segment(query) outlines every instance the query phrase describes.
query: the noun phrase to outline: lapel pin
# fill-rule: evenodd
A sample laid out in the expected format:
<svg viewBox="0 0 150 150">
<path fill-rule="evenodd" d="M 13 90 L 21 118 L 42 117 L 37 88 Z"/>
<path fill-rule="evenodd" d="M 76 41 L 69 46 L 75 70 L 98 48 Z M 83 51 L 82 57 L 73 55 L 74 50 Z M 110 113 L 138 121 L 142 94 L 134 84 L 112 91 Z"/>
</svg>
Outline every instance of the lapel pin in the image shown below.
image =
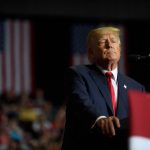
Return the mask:
<svg viewBox="0 0 150 150">
<path fill-rule="evenodd" d="M 124 83 L 124 88 L 127 89 L 127 87 Z"/>
</svg>

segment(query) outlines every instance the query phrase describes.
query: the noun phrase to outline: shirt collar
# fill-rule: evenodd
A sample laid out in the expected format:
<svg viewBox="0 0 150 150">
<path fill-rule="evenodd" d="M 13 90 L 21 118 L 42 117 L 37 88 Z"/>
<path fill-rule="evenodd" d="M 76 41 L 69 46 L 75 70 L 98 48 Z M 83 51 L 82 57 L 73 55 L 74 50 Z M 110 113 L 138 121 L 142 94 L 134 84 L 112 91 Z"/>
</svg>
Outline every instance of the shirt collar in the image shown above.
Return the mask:
<svg viewBox="0 0 150 150">
<path fill-rule="evenodd" d="M 114 80 L 117 81 L 118 68 L 116 67 L 115 69 L 111 71 L 113 75 Z M 106 70 L 99 66 L 97 66 L 102 72 L 104 75 L 107 71 L 108 73 L 108 70 Z"/>
</svg>

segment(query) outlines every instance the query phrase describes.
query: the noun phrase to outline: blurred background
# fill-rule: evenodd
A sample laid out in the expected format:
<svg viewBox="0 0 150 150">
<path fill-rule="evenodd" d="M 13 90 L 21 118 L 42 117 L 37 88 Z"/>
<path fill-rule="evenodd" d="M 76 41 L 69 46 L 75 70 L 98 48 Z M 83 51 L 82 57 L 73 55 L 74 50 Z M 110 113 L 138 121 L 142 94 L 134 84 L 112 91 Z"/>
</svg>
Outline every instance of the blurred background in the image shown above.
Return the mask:
<svg viewBox="0 0 150 150">
<path fill-rule="evenodd" d="M 59 150 L 60 148 L 65 119 L 65 101 L 63 93 L 64 89 L 64 72 L 67 66 L 88 63 L 86 52 L 86 41 L 87 33 L 93 28 L 105 25 L 113 25 L 121 28 L 122 52 L 122 57 L 119 68 L 121 72 L 132 77 L 146 86 L 147 91 L 150 91 L 150 81 L 149 77 L 150 61 L 150 48 L 149 44 L 150 28 L 150 2 L 145 0 L 125 0 L 120 1 L 118 0 L 113 1 L 89 0 L 73 0 L 71 1 L 67 0 L 61 1 L 55 0 L 21 0 L 23 1 L 15 0 L 11 1 L 7 0 L 1 0 L 0 3 L 0 97 L 0 108 L 1 113 L 0 118 L 0 149 L 14 149 L 12 148 L 27 150 L 34 149 Z"/>
</svg>

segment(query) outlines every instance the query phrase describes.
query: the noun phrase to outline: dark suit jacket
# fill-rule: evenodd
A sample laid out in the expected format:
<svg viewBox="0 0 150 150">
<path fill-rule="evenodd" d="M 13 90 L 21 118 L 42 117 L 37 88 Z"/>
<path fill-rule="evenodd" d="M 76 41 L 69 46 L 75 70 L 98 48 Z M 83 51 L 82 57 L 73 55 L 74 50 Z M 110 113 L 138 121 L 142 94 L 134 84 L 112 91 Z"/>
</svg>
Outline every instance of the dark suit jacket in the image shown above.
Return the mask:
<svg viewBox="0 0 150 150">
<path fill-rule="evenodd" d="M 104 137 L 96 126 L 93 128 L 91 128 L 94 123 L 99 116 L 112 116 L 113 112 L 111 103 L 111 99 L 107 85 L 106 77 L 102 73 L 97 67 L 96 65 L 82 65 L 80 66 L 76 66 L 69 69 L 67 73 L 65 82 L 66 84 L 65 90 L 66 89 L 67 106 L 66 115 L 66 123 L 63 142 L 62 146 L 62 150 L 74 150 L 74 149 L 78 150 L 82 149 L 85 150 L 89 149 L 93 150 L 97 149 L 101 150 L 121 150 L 125 149 L 126 144 L 124 136 L 126 134 L 119 134 L 122 132 L 121 129 L 117 132 L 117 136 L 112 138 Z M 121 120 L 126 120 L 128 117 L 128 110 L 127 91 L 130 89 L 134 89 L 144 91 L 144 87 L 140 84 L 134 80 L 122 74 L 118 73 L 118 78 L 117 76 L 118 84 L 118 92 L 117 109 L 116 116 Z M 116 143 L 120 143 L 116 146 Z"/>
</svg>

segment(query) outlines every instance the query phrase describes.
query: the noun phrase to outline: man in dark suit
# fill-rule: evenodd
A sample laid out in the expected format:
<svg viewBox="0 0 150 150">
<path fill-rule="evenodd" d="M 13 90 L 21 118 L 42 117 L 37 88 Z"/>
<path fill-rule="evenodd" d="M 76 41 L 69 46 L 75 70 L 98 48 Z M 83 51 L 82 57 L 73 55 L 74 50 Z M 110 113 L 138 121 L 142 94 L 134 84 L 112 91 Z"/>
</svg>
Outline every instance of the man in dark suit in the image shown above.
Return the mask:
<svg viewBox="0 0 150 150">
<path fill-rule="evenodd" d="M 63 142 L 62 146 L 62 150 L 88 150 L 86 149 L 93 150 L 97 149 L 102 150 L 127 150 L 127 130 L 128 106 L 127 93 L 129 89 L 133 89 L 141 91 L 144 91 L 145 88 L 141 84 L 134 80 L 118 72 L 118 65 L 120 58 L 121 53 L 120 44 L 120 29 L 113 27 L 101 27 L 103 28 L 98 28 L 91 31 L 88 36 L 87 46 L 88 48 L 88 56 L 91 63 L 90 65 L 86 65 L 74 66 L 70 68 L 67 72 L 66 79 L 66 92 L 65 94 L 67 98 L 66 121 Z M 110 81 L 113 91 L 112 95 L 109 89 L 108 79 L 105 75 L 106 71 L 107 72 L 111 73 Z"/>
</svg>

